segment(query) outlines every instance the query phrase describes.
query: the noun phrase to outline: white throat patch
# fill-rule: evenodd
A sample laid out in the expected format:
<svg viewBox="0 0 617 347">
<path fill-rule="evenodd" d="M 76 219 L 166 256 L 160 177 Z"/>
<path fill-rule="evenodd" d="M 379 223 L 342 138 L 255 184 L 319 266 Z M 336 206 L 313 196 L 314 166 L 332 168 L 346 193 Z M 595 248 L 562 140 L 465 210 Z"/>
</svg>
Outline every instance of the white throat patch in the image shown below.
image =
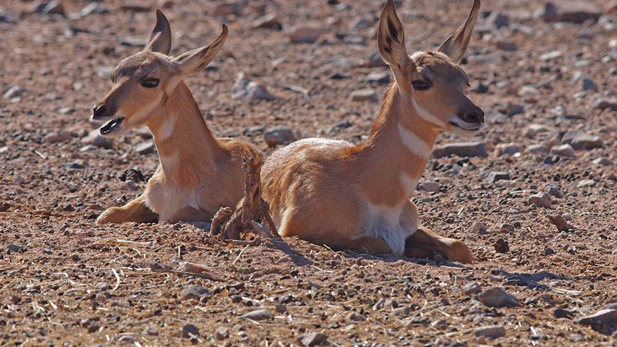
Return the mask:
<svg viewBox="0 0 617 347">
<path fill-rule="evenodd" d="M 414 97 L 411 98 L 412 104 L 418 115 L 423 119 L 427 121 L 444 129 L 446 128 L 446 124 L 440 119 L 436 117 L 432 114 L 418 105 Z"/>
<path fill-rule="evenodd" d="M 410 152 L 422 158 L 429 159 L 432 149 L 428 143 L 406 127 L 399 123 L 398 126 L 399 134 L 403 143 L 407 148 Z"/>
<path fill-rule="evenodd" d="M 159 133 L 160 138 L 157 140 L 164 140 L 170 137 L 173 133 L 175 125 L 176 119 L 168 116 L 165 120 L 163 125 L 161 128 L 160 135 Z"/>
<path fill-rule="evenodd" d="M 400 174 L 400 178 L 401 182 L 405 190 L 407 198 L 411 197 L 412 194 L 415 190 L 417 186 L 418 180 L 418 179 L 413 178 L 408 174 L 404 172 Z"/>
</svg>

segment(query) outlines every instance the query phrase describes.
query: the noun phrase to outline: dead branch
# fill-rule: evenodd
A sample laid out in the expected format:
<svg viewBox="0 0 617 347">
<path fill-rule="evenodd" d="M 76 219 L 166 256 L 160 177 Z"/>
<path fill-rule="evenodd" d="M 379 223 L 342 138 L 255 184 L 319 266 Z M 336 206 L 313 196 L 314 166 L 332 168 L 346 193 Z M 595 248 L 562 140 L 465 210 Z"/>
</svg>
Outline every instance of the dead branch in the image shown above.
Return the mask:
<svg viewBox="0 0 617 347">
<path fill-rule="evenodd" d="M 242 233 L 250 232 L 256 234 L 260 237 L 278 237 L 275 225 L 269 213 L 269 206 L 265 200 L 261 197 L 261 187 L 260 174 L 261 158 L 256 159 L 251 157 L 243 160 L 243 170 L 245 174 L 245 185 L 244 196 L 238 205 L 237 209 L 232 213 L 230 207 L 223 207 L 216 213 L 212 221 L 211 232 L 214 235 L 218 235 L 222 239 L 231 239 L 236 240 L 240 239 Z"/>
</svg>

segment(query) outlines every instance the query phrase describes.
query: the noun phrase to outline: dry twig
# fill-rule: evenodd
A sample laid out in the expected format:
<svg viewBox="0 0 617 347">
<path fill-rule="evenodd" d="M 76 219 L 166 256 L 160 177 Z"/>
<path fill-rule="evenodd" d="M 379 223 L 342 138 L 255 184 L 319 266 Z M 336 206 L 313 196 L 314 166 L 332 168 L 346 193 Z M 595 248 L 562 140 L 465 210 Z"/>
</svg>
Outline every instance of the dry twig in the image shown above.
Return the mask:
<svg viewBox="0 0 617 347">
<path fill-rule="evenodd" d="M 261 157 L 244 159 L 243 168 L 245 175 L 245 190 L 243 199 L 239 202 L 239 207 L 232 213 L 230 207 L 222 207 L 214 216 L 210 230 L 212 235 L 220 235 L 219 238 L 238 240 L 243 232 L 251 231 L 262 237 L 270 238 L 273 236 L 278 236 L 275 225 L 269 214 L 269 207 L 266 201 L 262 199 L 261 194 L 260 169 L 261 161 Z"/>
</svg>

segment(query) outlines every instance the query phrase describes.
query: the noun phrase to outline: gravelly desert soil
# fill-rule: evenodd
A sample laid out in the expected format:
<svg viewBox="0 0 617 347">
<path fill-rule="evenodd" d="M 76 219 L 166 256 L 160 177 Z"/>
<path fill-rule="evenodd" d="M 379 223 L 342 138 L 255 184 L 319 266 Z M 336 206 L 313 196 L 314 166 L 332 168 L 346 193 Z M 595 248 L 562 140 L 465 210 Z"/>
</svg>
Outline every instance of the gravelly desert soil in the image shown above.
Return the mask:
<svg viewBox="0 0 617 347">
<path fill-rule="evenodd" d="M 486 1 L 463 66 L 471 80 L 470 98 L 486 111 L 487 128 L 472 140 L 445 134 L 439 137 L 438 146 L 472 141 L 485 143 L 489 155 L 467 158 L 452 156 L 431 159 L 415 197 L 424 224 L 445 235 L 466 241 L 474 254 L 475 264 L 464 266 L 437 258 L 433 260 L 367 256 L 330 250 L 297 240 L 269 241 L 250 247 L 213 240 L 208 234 L 208 223 L 97 226 L 94 219 L 107 207 L 119 205 L 139 195 L 145 183 L 124 172 L 133 168 L 149 178 L 159 163 L 147 130 L 130 132 L 106 147 L 86 136 L 99 125 L 89 122 L 90 108 L 110 89 L 109 71 L 122 59 L 140 50 L 155 23 L 154 9 L 163 7 L 174 31 L 173 56 L 212 42 L 226 22 L 231 36 L 209 70 L 186 80 L 211 128 L 218 136 L 241 137 L 270 154 L 262 133 L 277 124 L 293 130 L 297 138 L 319 136 L 363 142 L 378 112 L 388 83 L 368 82 L 368 74 L 389 72 L 385 66 L 367 64 L 377 51 L 376 26 L 382 0 L 343 1 L 335 6 L 324 0 L 288 1 L 248 1 L 237 14 L 215 16 L 218 3 L 204 0 L 132 3 L 64 1 L 62 15 L 37 12 L 38 2 L 8 0 L 0 3 L 0 81 L 3 95 L 0 99 L 0 342 L 1 346 L 177 345 L 282 346 L 318 343 L 342 346 L 432 345 L 439 346 L 490 345 L 615 346 L 617 313 L 591 326 L 576 320 L 617 302 L 617 168 L 617 13 L 608 0 L 576 1 L 563 6 L 592 6 L 582 12 L 602 17 L 581 22 L 545 22 L 541 17 L 546 1 Z M 466 18 L 472 1 L 405 0 L 398 4 L 409 49 L 433 49 Z M 232 87 L 239 73 L 264 86 L 276 100 L 232 99 Z M 320 27 L 323 31 L 315 43 L 291 44 L 287 35 L 296 25 Z M 277 13 L 283 30 L 252 27 L 261 11 Z M 374 89 L 381 101 L 352 102 L 349 94 L 359 89 Z M 505 290 L 504 307 L 490 307 L 490 299 L 503 294 L 493 287 Z M 201 263 L 207 275 L 185 273 Z M 560 231 L 548 217 L 563 217 Z M 610 106 L 596 108 L 599 98 Z"/>
</svg>

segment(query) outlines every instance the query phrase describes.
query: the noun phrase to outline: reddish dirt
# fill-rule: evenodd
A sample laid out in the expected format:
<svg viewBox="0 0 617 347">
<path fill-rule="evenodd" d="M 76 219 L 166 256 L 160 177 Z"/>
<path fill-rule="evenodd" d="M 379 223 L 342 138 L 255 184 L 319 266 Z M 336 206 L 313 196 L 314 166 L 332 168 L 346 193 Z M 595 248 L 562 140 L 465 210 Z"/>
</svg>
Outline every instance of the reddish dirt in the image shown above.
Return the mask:
<svg viewBox="0 0 617 347">
<path fill-rule="evenodd" d="M 367 256 L 330 250 L 293 239 L 249 247 L 211 240 L 206 223 L 95 225 L 95 219 L 105 208 L 122 204 L 140 194 L 145 183 L 120 180 L 124 171 L 137 167 L 148 179 L 158 164 L 157 154 L 138 154 L 134 147 L 150 139 L 147 131 L 133 131 L 114 142 L 112 149 L 84 148 L 83 137 L 97 126 L 89 122 L 90 108 L 112 85 L 104 71 L 141 48 L 118 44 L 127 37 L 146 40 L 154 24 L 154 1 L 144 3 L 146 11 L 122 10 L 120 1 L 101 2 L 100 10 L 80 18 L 73 16 L 89 3 L 81 1 L 64 1 L 65 17 L 32 12 L 37 2 L 3 1 L 0 8 L 14 16 L 12 24 L 0 21 L 0 79 L 3 93 L 15 85 L 23 90 L 0 100 L 0 344 L 32 346 L 121 345 L 181 345 L 191 343 L 180 331 L 195 326 L 199 336 L 192 342 L 211 345 L 297 346 L 299 336 L 317 331 L 328 336 L 326 344 L 342 346 L 431 345 L 616 345 L 615 326 L 586 326 L 574 320 L 617 301 L 617 230 L 616 217 L 617 110 L 591 108 L 596 99 L 617 97 L 617 57 L 611 57 L 610 41 L 617 39 L 617 14 L 608 12 L 598 23 L 545 23 L 533 14 L 544 6 L 544 1 L 485 1 L 483 11 L 499 10 L 509 16 L 509 28 L 500 32 L 518 47 L 515 51 L 497 50 L 495 33 L 475 34 L 467 53 L 468 64 L 463 65 L 472 82 L 489 86 L 488 93 L 471 92 L 469 96 L 487 112 L 487 128 L 473 140 L 487 142 L 489 157 L 431 159 L 422 180 L 439 182 L 439 192 L 418 191 L 414 197 L 425 225 L 444 235 L 466 241 L 477 260 L 468 266 L 437 260 Z M 300 137 L 319 136 L 364 142 L 381 104 L 349 101 L 351 91 L 373 87 L 382 96 L 387 85 L 366 82 L 367 74 L 388 69 L 360 65 L 377 51 L 375 28 L 382 0 L 347 1 L 336 7 L 323 0 L 260 2 L 277 8 L 284 31 L 250 28 L 257 15 L 249 5 L 240 16 L 213 17 L 214 1 L 168 2 L 167 15 L 174 33 L 173 56 L 209 43 L 219 35 L 222 21 L 229 25 L 230 37 L 215 61 L 218 68 L 186 79 L 211 129 L 219 136 L 241 137 L 269 154 L 262 128 L 280 125 L 291 128 Z M 466 18 L 471 1 L 403 1 L 399 9 L 410 50 L 434 48 Z M 571 129 L 602 137 L 603 147 L 577 151 L 574 159 L 523 152 L 518 155 L 497 157 L 493 153 L 498 144 L 514 142 L 523 148 L 543 143 L 554 145 Z M 262 84 L 279 100 L 256 102 L 231 98 L 231 88 L 239 71 Z M 518 307 L 488 308 L 461 288 L 476 281 L 482 291 L 499 286 L 520 300 Z M 327 30 L 315 44 L 290 44 L 286 34 L 293 25 L 311 23 Z M 218 280 L 159 271 L 161 267 L 180 268 L 185 261 L 204 265 Z M 563 198 L 551 197 L 551 208 L 531 206 L 527 199 L 550 185 L 558 186 Z M 579 70 L 595 82 L 598 90 L 581 94 L 581 84 L 571 82 Z M 481 335 L 480 327 L 504 326 L 505 336 L 492 340 Z M 488 184 L 485 175 L 491 171 L 507 171 L 511 179 Z M 560 233 L 547 217 L 562 215 L 571 226 Z M 523 106 L 522 112 L 508 117 L 494 116 L 510 104 Z M 187 299 L 185 289 L 199 285 L 205 293 L 200 300 Z M 240 315 L 265 308 L 273 317 L 246 319 Z M 72 133 L 63 141 L 51 143 L 45 137 L 63 130 Z M 530 124 L 546 125 L 547 132 L 524 137 Z M 443 133 L 438 144 L 470 141 Z M 558 49 L 562 56 L 545 62 L 539 56 Z M 363 38 L 366 45 L 342 42 L 345 35 Z M 510 247 L 499 254 L 494 246 L 502 238 Z M 570 311 L 574 318 L 557 318 L 560 308 Z M 309 96 L 288 89 L 288 84 L 305 88 Z M 536 94 L 523 95 L 521 88 L 535 85 Z M 353 29 L 360 18 L 368 20 L 367 28 Z M 609 0 L 586 1 L 604 9 Z M 600 157 L 613 163 L 605 166 L 592 162 Z M 330 128 L 345 120 L 350 127 Z M 332 80 L 334 73 L 350 76 Z M 547 156 L 556 163 L 542 164 Z"/>
</svg>

